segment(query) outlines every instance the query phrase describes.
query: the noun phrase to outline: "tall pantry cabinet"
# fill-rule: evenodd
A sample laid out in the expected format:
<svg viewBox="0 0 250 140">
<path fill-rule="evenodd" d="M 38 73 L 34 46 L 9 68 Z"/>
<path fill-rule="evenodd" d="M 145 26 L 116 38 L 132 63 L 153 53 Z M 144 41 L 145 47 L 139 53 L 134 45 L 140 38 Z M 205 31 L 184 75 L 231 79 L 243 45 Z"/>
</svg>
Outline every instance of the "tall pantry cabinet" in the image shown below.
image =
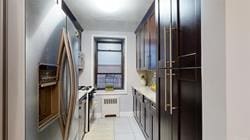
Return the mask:
<svg viewBox="0 0 250 140">
<path fill-rule="evenodd" d="M 201 0 L 157 0 L 156 5 L 158 9 L 159 19 L 158 18 L 159 34 L 158 59 L 158 94 L 159 108 L 160 140 L 202 140 L 202 103 L 201 80 L 201 10 Z"/>
</svg>

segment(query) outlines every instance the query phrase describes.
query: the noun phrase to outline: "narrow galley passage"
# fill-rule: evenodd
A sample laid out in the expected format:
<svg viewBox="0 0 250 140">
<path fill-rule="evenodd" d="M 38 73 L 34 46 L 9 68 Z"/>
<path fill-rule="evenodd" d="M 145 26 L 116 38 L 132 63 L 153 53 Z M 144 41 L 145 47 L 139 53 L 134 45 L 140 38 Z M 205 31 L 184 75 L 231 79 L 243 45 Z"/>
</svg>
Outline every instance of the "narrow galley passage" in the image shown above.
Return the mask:
<svg viewBox="0 0 250 140">
<path fill-rule="evenodd" d="M 91 126 L 90 132 L 86 134 L 84 140 L 145 140 L 144 136 L 139 127 L 137 124 L 136 120 L 132 117 L 109 117 L 111 118 L 107 118 L 99 119 L 95 120 Z"/>
<path fill-rule="evenodd" d="M 27 42 L 26 47 L 26 74 L 26 107 L 25 123 L 26 129 L 26 140 L 159 140 L 158 129 L 158 109 L 156 100 L 157 42 L 156 10 L 154 0 L 46 0 L 42 1 L 26 0 L 26 38 Z"/>
</svg>

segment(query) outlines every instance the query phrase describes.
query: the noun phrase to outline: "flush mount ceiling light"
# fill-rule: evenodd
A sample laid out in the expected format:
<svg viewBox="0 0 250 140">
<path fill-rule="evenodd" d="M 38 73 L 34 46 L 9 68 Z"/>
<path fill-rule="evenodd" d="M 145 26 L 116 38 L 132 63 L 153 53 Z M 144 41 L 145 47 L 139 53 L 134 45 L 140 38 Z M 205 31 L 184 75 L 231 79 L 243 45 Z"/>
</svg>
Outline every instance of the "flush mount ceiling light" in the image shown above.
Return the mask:
<svg viewBox="0 0 250 140">
<path fill-rule="evenodd" d="M 116 12 L 120 9 L 121 9 L 124 4 L 125 4 L 124 1 L 126 0 L 93 0 L 94 3 L 97 8 L 102 11 L 107 13 L 111 13 Z"/>
</svg>

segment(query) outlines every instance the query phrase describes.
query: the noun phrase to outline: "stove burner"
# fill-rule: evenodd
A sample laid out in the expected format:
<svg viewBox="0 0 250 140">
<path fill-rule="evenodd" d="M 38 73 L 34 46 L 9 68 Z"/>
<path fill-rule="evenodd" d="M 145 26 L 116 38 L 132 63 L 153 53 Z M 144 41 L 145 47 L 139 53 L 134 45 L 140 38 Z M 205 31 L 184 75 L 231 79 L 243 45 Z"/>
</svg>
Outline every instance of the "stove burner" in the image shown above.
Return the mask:
<svg viewBox="0 0 250 140">
<path fill-rule="evenodd" d="M 77 89 L 82 90 L 88 90 L 93 87 L 91 86 L 79 86 L 79 88 Z"/>
</svg>

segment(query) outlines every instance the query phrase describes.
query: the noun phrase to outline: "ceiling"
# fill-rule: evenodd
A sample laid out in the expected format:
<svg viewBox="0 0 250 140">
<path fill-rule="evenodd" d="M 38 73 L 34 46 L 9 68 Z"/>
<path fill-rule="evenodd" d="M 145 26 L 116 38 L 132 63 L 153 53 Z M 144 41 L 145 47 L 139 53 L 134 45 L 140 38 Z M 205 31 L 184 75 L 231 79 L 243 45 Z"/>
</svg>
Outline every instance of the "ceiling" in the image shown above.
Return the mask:
<svg viewBox="0 0 250 140">
<path fill-rule="evenodd" d="M 131 32 L 135 31 L 136 28 L 142 19 L 153 2 L 153 0 L 65 0 L 69 7 L 85 30 L 110 31 L 116 31 Z"/>
</svg>

